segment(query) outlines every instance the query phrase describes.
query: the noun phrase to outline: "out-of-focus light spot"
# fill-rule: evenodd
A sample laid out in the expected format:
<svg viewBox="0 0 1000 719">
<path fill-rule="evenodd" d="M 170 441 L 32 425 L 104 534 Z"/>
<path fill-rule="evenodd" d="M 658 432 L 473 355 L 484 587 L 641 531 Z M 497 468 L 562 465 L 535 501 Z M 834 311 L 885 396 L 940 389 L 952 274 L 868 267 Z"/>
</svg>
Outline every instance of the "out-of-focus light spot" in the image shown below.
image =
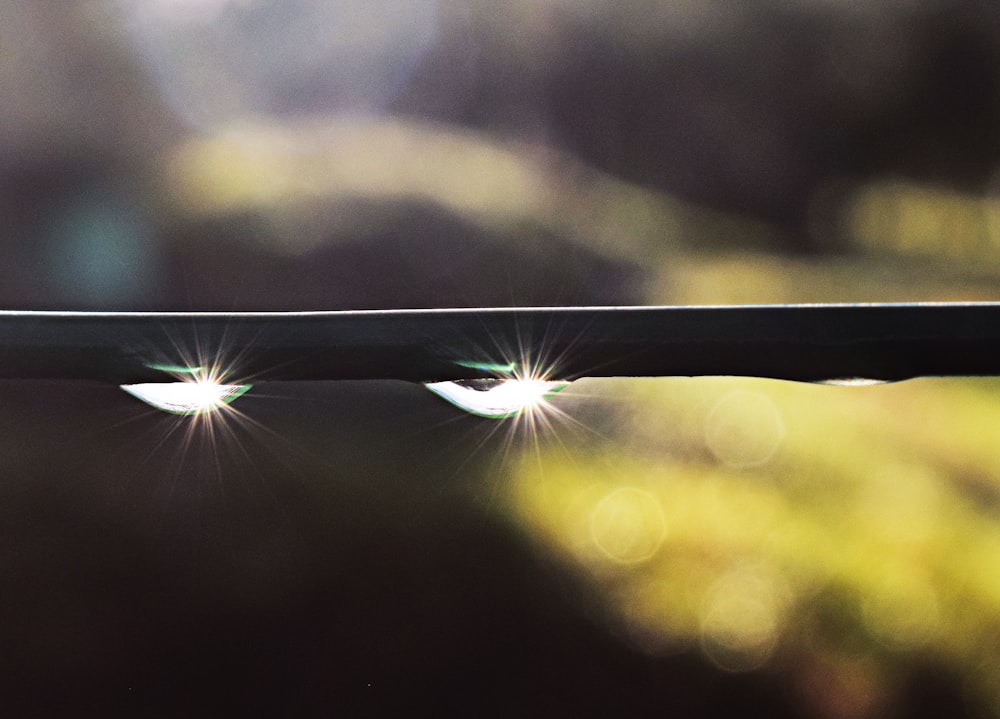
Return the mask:
<svg viewBox="0 0 1000 719">
<path fill-rule="evenodd" d="M 480 416 L 495 419 L 513 417 L 531 413 L 540 408 L 550 396 L 565 388 L 569 382 L 547 380 L 530 377 L 523 378 L 491 378 L 425 383 L 426 388 L 467 412 Z"/>
<path fill-rule="evenodd" d="M 785 589 L 777 579 L 752 569 L 741 568 L 722 576 L 712 589 L 703 610 L 701 629 L 702 647 L 706 656 L 720 668 L 729 671 L 749 671 L 761 667 L 768 661 L 778 641 L 780 616 L 787 598 Z"/>
<path fill-rule="evenodd" d="M 882 582 L 863 600 L 862 607 L 864 621 L 874 636 L 888 645 L 899 648 L 915 648 L 929 641 L 939 629 L 941 620 L 937 593 L 931 584 L 920 576 L 917 571 L 909 572 L 898 571 L 882 578 Z"/>
<path fill-rule="evenodd" d="M 760 466 L 769 461 L 785 438 L 785 427 L 779 410 L 768 397 L 758 392 L 737 390 L 727 394 L 718 401 L 709 414 L 705 423 L 704 435 L 707 446 L 719 461 L 731 467 L 744 468 Z"/>
<path fill-rule="evenodd" d="M 180 382 L 121 385 L 122 389 L 157 409 L 180 415 L 198 415 L 212 413 L 227 405 L 250 389 L 251 385 L 242 385 L 220 384 L 204 378 L 190 381 Z"/>
<path fill-rule="evenodd" d="M 663 511 L 657 498 L 647 491 L 632 487 L 621 487 L 604 496 L 594 507 L 590 516 L 590 535 L 594 545 L 606 557 L 617 563 L 634 564 L 650 559 L 659 549 L 667 536 L 667 525 Z"/>
</svg>

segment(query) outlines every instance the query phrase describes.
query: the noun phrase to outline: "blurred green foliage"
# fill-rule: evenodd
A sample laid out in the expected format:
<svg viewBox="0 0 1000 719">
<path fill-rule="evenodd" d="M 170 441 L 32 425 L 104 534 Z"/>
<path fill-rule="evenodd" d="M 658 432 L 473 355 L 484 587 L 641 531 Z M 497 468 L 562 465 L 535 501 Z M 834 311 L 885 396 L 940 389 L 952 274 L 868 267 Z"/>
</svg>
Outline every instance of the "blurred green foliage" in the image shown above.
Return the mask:
<svg viewBox="0 0 1000 719">
<path fill-rule="evenodd" d="M 902 674 L 931 660 L 965 678 L 969 701 L 992 716 L 1000 713 L 997 679 L 1000 675 L 1000 522 L 1000 460 L 994 448 L 1000 420 L 1000 386 L 996 380 L 925 379 L 872 387 L 819 386 L 746 379 L 673 379 L 590 382 L 578 391 L 596 396 L 615 419 L 597 419 L 593 437 L 562 433 L 546 441 L 544 451 L 525 453 L 507 494 L 510 508 L 555 552 L 584 568 L 615 600 L 624 634 L 647 651 L 672 653 L 695 646 L 723 670 L 742 671 L 768 666 L 784 671 L 818 716 L 840 716 L 840 703 L 854 707 L 849 716 L 877 716 L 893 705 Z M 859 666 L 867 667 L 860 683 L 856 676 Z"/>
</svg>

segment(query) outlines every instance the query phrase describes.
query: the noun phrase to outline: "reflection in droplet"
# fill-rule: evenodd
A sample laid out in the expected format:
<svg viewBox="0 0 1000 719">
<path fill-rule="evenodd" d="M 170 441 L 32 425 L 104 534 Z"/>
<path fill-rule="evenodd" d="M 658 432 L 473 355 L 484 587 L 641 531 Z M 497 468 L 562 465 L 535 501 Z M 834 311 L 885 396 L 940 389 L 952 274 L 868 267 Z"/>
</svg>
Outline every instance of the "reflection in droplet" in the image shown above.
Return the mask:
<svg viewBox="0 0 1000 719">
<path fill-rule="evenodd" d="M 815 384 L 856 387 L 861 386 L 871 386 L 891 383 L 891 381 L 879 379 L 858 377 L 844 377 L 842 378 L 832 378 L 815 382 Z"/>
<path fill-rule="evenodd" d="M 171 364 L 147 363 L 145 367 L 173 375 L 182 375 L 201 376 L 210 371 L 204 367 L 200 366 L 177 365 Z"/>
<path fill-rule="evenodd" d="M 744 468 L 760 466 L 768 462 L 785 438 L 785 426 L 778 408 L 766 395 L 748 390 L 737 390 L 727 394 L 718 401 L 707 417 L 704 431 L 707 446 L 719 461 L 731 467 Z"/>
<path fill-rule="evenodd" d="M 461 367 L 476 369 L 484 373 L 489 373 L 501 375 L 513 375 L 517 370 L 517 365 L 513 362 L 498 363 L 492 362 L 456 361 L 455 364 Z"/>
<path fill-rule="evenodd" d="M 460 408 L 475 415 L 490 418 L 500 418 L 515 417 L 535 409 L 549 397 L 565 388 L 570 383 L 563 381 L 557 381 L 529 378 L 520 379 L 494 378 L 476 379 L 426 383 L 428 389 Z"/>
<path fill-rule="evenodd" d="M 653 556 L 666 538 L 667 527 L 662 508 L 656 497 L 644 490 L 632 487 L 621 487 L 605 495 L 595 506 L 590 517 L 590 532 L 593 543 L 606 557 L 617 563 L 630 564 L 641 562 Z"/>
<path fill-rule="evenodd" d="M 211 413 L 230 403 L 250 389 L 252 385 L 240 385 L 222 384 L 206 380 L 194 381 L 121 385 L 122 389 L 157 409 L 180 415 L 197 415 Z"/>
</svg>

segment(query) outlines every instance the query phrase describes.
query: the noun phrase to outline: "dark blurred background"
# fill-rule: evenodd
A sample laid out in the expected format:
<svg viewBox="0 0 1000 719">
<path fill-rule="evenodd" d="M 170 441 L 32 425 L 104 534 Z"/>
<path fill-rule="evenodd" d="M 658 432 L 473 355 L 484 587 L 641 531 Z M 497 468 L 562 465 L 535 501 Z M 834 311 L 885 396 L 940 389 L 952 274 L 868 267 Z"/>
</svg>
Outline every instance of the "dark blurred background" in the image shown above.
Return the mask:
<svg viewBox="0 0 1000 719">
<path fill-rule="evenodd" d="M 1000 385 L 993 381 L 920 380 L 890 387 L 810 387 L 745 379 L 577 381 L 535 425 L 468 417 L 416 385 L 372 383 L 261 385 L 213 421 L 159 414 L 113 387 L 78 383 L 0 381 L 0 713 L 6 716 L 341 716 L 419 713 L 486 716 L 1000 717 L 1000 458 Z M 4 309 L 317 310 L 446 306 L 1000 300 L 1000 6 L 993 0 L 762 0 L 748 4 L 710 0 L 469 0 L 82 0 L 64 3 L 0 1 L 0 299 Z"/>
</svg>

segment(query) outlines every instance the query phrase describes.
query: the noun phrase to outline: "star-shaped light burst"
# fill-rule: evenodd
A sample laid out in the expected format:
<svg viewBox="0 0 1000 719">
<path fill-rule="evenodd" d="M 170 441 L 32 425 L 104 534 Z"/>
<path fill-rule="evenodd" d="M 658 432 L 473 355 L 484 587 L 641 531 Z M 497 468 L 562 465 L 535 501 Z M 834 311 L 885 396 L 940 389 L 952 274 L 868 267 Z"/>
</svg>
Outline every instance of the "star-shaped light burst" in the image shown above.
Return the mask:
<svg viewBox="0 0 1000 719">
<path fill-rule="evenodd" d="M 546 406 L 548 398 L 565 388 L 570 382 L 547 379 L 545 373 L 536 370 L 511 367 L 508 376 L 427 383 L 425 387 L 460 408 L 475 415 L 495 419 L 531 416 Z"/>
<path fill-rule="evenodd" d="M 214 413 L 245 393 L 252 387 L 248 384 L 228 384 L 223 381 L 219 370 L 213 368 L 197 367 L 185 368 L 162 368 L 181 380 L 174 382 L 152 383 L 121 385 L 122 389 L 157 409 L 179 415 L 205 415 Z"/>
</svg>

